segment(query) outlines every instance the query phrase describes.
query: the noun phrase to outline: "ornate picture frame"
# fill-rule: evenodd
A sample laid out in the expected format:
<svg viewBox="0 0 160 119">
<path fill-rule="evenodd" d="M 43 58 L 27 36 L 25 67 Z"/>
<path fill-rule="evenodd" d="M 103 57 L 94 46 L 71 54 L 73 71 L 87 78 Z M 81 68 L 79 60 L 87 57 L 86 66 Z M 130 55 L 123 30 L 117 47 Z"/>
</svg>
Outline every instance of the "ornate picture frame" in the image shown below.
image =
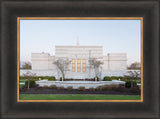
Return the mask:
<svg viewBox="0 0 160 119">
<path fill-rule="evenodd" d="M 1 18 L 2 18 L 1 27 L 1 69 L 1 118 L 147 118 L 159 118 L 159 41 L 158 37 L 159 31 L 159 20 L 158 22 L 159 14 L 159 1 L 138 1 L 134 0 L 130 1 L 95 1 L 71 1 L 49 1 L 51 0 L 43 1 L 33 1 L 18 0 L 16 1 L 1 1 L 2 6 L 1 11 L 2 11 Z M 17 65 L 17 55 L 18 57 L 17 49 L 18 45 L 17 38 L 17 17 L 139 17 L 143 18 L 143 84 L 143 102 L 77 102 L 17 102 L 17 78 L 18 72 Z"/>
</svg>

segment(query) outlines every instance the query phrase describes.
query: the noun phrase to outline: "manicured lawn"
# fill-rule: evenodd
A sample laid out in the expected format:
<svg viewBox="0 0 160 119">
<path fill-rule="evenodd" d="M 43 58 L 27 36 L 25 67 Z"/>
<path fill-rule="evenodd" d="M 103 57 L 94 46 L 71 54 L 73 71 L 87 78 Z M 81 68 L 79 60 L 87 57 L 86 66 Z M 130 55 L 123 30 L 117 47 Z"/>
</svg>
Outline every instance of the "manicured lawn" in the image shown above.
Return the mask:
<svg viewBox="0 0 160 119">
<path fill-rule="evenodd" d="M 140 95 L 90 95 L 74 94 L 61 95 L 51 94 L 20 94 L 20 100 L 140 100 Z"/>
</svg>

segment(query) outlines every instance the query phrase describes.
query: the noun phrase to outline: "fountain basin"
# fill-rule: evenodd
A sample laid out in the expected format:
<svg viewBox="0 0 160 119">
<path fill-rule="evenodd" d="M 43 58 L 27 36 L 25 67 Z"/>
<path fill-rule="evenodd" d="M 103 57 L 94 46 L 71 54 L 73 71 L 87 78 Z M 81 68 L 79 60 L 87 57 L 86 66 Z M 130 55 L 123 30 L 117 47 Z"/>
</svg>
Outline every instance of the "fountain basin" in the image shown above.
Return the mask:
<svg viewBox="0 0 160 119">
<path fill-rule="evenodd" d="M 36 84 L 39 84 L 39 86 L 47 86 L 56 85 L 58 87 L 63 86 L 65 88 L 69 87 L 67 86 L 71 86 L 74 88 L 72 89 L 77 89 L 81 86 L 83 86 L 87 89 L 91 88 L 91 87 L 95 88 L 99 86 L 106 85 L 110 85 L 115 84 L 119 85 L 120 84 L 126 84 L 124 83 L 126 82 L 117 80 L 111 81 L 54 81 L 40 80 L 41 81 L 36 81 Z"/>
</svg>

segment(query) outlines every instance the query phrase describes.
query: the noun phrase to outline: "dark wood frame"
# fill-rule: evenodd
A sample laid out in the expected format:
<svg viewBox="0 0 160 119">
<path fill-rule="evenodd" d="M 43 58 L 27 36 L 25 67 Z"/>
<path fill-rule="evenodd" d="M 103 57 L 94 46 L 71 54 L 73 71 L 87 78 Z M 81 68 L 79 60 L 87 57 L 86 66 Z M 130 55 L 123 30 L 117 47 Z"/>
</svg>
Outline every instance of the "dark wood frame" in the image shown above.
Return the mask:
<svg viewBox="0 0 160 119">
<path fill-rule="evenodd" d="M 0 103 L 1 111 L 1 118 L 68 118 L 141 118 L 159 118 L 159 20 L 159 0 L 129 0 L 131 1 L 123 0 L 107 0 L 109 1 L 101 0 L 92 0 L 94 1 L 86 0 L 67 0 L 44 0 L 46 1 L 38 0 L 1 0 L 1 16 L 2 20 L 1 25 L 1 88 L 1 99 Z M 143 94 L 144 102 L 77 102 L 17 102 L 17 60 L 17 17 L 48 17 L 53 17 L 143 17 L 143 22 L 144 26 L 143 31 L 143 76 L 144 96 Z"/>
</svg>

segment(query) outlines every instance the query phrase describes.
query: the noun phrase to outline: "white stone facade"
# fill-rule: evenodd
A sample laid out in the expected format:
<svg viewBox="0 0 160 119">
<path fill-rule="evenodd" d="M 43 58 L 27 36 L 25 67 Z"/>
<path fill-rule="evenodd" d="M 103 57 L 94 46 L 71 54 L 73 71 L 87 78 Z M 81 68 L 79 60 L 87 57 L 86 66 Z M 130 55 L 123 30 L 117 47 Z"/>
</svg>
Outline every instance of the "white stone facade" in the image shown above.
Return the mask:
<svg viewBox="0 0 160 119">
<path fill-rule="evenodd" d="M 95 73 L 94 73 L 93 69 L 90 68 L 88 60 L 92 58 L 96 58 L 96 60 L 99 60 L 103 62 L 99 69 L 99 76 L 101 79 L 105 76 L 122 76 L 126 73 L 127 69 L 127 57 L 126 53 L 110 53 L 106 55 L 103 55 L 103 47 L 101 46 L 81 46 L 77 45 L 79 46 L 55 46 L 55 55 L 53 56 L 51 56 L 47 53 L 32 53 L 31 57 L 32 65 L 32 70 L 30 70 L 40 76 L 54 76 L 57 78 L 62 77 L 62 75 L 61 74 L 56 71 L 58 71 L 56 65 L 53 64 L 54 61 L 60 58 L 68 58 L 71 62 L 70 66 L 69 64 L 69 69 L 70 69 L 66 74 L 66 78 L 81 79 L 87 78 L 91 78 L 95 77 Z M 22 76 L 22 72 L 26 72 L 24 71 L 26 70 L 22 71 L 20 73 Z"/>
</svg>

